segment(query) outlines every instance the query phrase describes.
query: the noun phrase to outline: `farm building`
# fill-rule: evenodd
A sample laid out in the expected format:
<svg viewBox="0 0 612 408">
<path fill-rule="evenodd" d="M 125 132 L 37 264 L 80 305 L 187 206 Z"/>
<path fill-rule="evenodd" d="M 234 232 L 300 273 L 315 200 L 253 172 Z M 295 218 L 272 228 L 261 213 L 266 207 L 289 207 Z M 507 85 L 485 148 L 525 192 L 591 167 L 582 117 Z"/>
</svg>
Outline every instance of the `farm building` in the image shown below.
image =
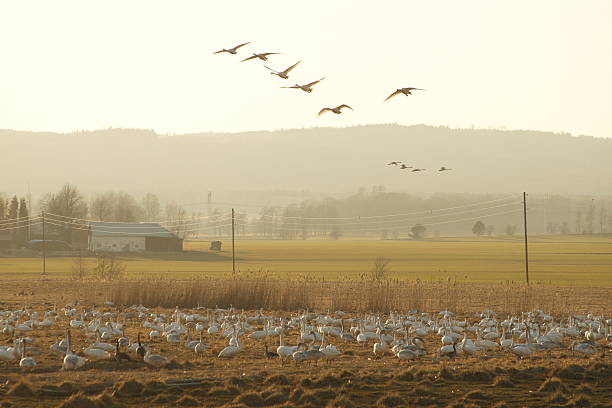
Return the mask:
<svg viewBox="0 0 612 408">
<path fill-rule="evenodd" d="M 141 252 L 150 251 L 157 252 L 182 251 L 183 240 L 172 233 L 157 223 L 129 223 L 107 222 L 96 221 L 90 223 L 89 244 L 89 249 L 93 251 L 110 252 Z"/>
</svg>

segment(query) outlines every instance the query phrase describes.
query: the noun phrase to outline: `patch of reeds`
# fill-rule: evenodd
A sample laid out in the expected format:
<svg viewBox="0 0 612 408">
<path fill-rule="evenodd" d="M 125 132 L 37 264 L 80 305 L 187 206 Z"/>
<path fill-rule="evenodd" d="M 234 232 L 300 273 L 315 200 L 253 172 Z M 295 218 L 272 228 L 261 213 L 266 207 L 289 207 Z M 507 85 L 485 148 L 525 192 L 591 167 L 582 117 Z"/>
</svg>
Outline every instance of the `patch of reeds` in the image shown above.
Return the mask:
<svg viewBox="0 0 612 408">
<path fill-rule="evenodd" d="M 239 273 L 225 279 L 207 278 L 178 280 L 169 278 L 151 278 L 110 282 L 106 286 L 109 299 L 117 305 L 140 304 L 151 307 L 227 307 L 231 305 L 239 309 L 298 310 L 307 308 L 320 310 L 325 309 L 361 312 L 388 312 L 394 310 L 443 310 L 481 311 L 483 307 L 489 307 L 503 313 L 516 313 L 532 309 L 551 310 L 564 310 L 568 313 L 588 309 L 589 305 L 584 303 L 583 288 L 536 285 L 525 285 L 511 282 L 487 284 L 465 283 L 449 279 L 435 282 L 387 280 L 381 281 L 366 280 L 333 282 L 302 278 L 293 280 L 279 279 L 264 271 Z M 92 286 L 86 290 L 97 293 L 100 288 Z M 590 294 L 587 298 L 600 302 Z"/>
</svg>

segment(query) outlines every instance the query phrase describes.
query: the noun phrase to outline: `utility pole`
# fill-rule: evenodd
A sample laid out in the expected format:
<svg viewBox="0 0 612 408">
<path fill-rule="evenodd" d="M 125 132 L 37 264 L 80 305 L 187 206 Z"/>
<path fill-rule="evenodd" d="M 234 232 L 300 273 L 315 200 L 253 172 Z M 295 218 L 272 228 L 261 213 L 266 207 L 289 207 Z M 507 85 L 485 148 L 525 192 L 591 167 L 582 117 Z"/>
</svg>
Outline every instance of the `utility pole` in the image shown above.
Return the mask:
<svg viewBox="0 0 612 408">
<path fill-rule="evenodd" d="M 29 242 L 31 239 L 31 218 L 32 214 L 31 197 L 30 185 L 28 182 L 28 201 L 27 199 L 28 212 L 29 216 L 28 217 L 28 228 L 27 232 L 28 240 Z"/>
<path fill-rule="evenodd" d="M 525 256 L 525 275 L 526 283 L 529 284 L 529 274 L 528 251 L 528 241 L 527 224 L 527 220 L 526 197 L 526 192 L 523 192 L 523 201 L 524 229 L 524 234 Z"/>
<path fill-rule="evenodd" d="M 235 216 L 234 209 L 233 207 L 231 212 L 232 230 L 232 270 L 235 275 L 236 270 L 235 265 Z"/>
<path fill-rule="evenodd" d="M 42 215 L 42 243 L 43 263 L 43 275 L 46 275 L 46 250 L 45 229 L 45 214 L 43 210 Z"/>
</svg>

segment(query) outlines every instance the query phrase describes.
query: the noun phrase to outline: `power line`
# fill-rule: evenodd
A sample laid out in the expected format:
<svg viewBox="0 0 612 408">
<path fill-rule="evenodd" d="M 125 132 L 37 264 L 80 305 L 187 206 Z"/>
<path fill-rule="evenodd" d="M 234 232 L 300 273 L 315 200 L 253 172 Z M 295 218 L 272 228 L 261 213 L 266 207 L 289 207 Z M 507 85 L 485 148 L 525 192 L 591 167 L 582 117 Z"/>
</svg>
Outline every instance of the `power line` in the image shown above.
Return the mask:
<svg viewBox="0 0 612 408">
<path fill-rule="evenodd" d="M 473 217 L 442 221 L 438 222 L 420 224 L 424 226 L 430 226 L 447 224 L 461 222 L 477 220 L 479 219 L 516 213 L 522 211 L 522 209 L 518 208 L 513 210 L 489 214 L 483 214 Z M 384 227 L 377 227 L 373 228 L 346 228 L 346 232 L 380 231 L 385 229 Z M 400 224 L 388 227 L 387 229 L 394 229 L 411 226 L 412 224 Z M 329 232 L 329 229 L 316 229 L 304 228 L 309 232 Z M 242 224 L 238 223 L 237 225 L 245 226 L 249 226 L 249 224 Z M 279 231 L 283 229 L 282 224 L 278 226 Z M 339 227 L 342 225 L 330 225 L 330 227 Z M 293 230 L 299 230 L 299 228 L 293 228 Z M 308 227 L 308 225 L 304 225 L 304 227 Z"/>
<path fill-rule="evenodd" d="M 71 226 L 69 226 L 70 229 L 86 231 L 98 232 L 106 234 L 129 235 L 133 235 L 138 232 L 114 231 L 110 231 L 93 227 L 91 228 L 86 228 Z M 214 226 L 210 228 L 197 228 L 191 229 L 179 230 L 178 233 L 182 233 L 199 231 L 203 230 L 224 228 L 231 227 L 231 222 L 230 224 L 226 224 Z M 46 220 L 45 224 L 51 225 L 59 227 L 65 227 L 66 225 Z M 152 235 L 166 234 L 171 231 L 157 232 L 143 232 L 143 234 Z"/>
<path fill-rule="evenodd" d="M 178 224 L 171 225 L 154 223 L 130 223 L 138 225 L 96 225 L 96 223 L 102 223 L 106 224 L 106 222 L 100 221 L 78 222 L 67 220 L 62 220 L 52 219 L 57 223 L 62 223 L 65 225 L 75 225 L 78 227 L 85 227 L 88 225 L 98 230 L 128 229 L 129 230 L 145 230 L 157 229 L 160 225 L 170 229 L 177 228 L 182 228 L 190 226 L 201 225 L 209 227 L 215 227 L 215 226 L 229 221 L 229 217 L 225 216 L 218 219 L 213 223 L 209 222 L 186 222 L 192 220 L 186 220 Z M 157 224 L 155 225 L 143 225 L 145 224 Z"/>
<path fill-rule="evenodd" d="M 471 207 L 498 202 L 506 201 L 517 197 L 515 196 L 509 196 L 499 199 L 453 207 L 449 207 L 440 209 L 423 210 L 419 211 L 404 213 L 386 215 L 366 216 L 342 217 L 311 217 L 289 216 L 272 215 L 262 214 L 261 217 L 273 217 L 293 219 L 303 219 L 326 220 L 343 220 L 368 219 L 381 218 L 398 217 L 412 215 L 425 214 L 435 212 L 447 211 L 451 210 Z"/>
<path fill-rule="evenodd" d="M 41 221 L 37 221 L 39 222 L 28 224 L 24 224 L 24 225 L 6 228 L 0 228 L 0 231 L 8 231 L 21 229 L 30 227 L 36 225 L 38 225 L 42 223 Z"/>
<path fill-rule="evenodd" d="M 470 213 L 492 209 L 516 205 L 519 203 L 514 202 L 482 208 L 471 209 L 469 210 L 444 214 L 433 215 L 389 220 L 385 220 L 368 222 L 369 221 L 351 223 L 347 222 L 336 223 L 330 222 L 321 224 L 297 222 L 298 223 L 289 223 L 280 219 L 283 223 L 280 225 L 289 226 L 338 226 L 361 225 L 372 225 L 394 223 L 399 223 L 409 221 L 428 219 L 432 219 Z M 301 221 L 310 220 L 314 218 L 300 218 Z"/>
</svg>

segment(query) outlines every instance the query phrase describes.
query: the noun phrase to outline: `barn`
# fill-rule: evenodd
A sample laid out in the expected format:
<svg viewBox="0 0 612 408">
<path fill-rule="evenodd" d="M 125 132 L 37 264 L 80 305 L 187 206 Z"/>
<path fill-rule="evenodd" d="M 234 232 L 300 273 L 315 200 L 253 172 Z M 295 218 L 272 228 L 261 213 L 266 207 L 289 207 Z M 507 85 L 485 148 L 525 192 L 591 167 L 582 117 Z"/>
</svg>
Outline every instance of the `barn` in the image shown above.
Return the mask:
<svg viewBox="0 0 612 408">
<path fill-rule="evenodd" d="M 109 252 L 169 252 L 182 251 L 183 245 L 183 240 L 175 235 L 159 224 L 155 223 L 140 223 L 106 222 L 97 221 L 90 223 L 89 242 L 89 247 L 90 251 Z"/>
</svg>

